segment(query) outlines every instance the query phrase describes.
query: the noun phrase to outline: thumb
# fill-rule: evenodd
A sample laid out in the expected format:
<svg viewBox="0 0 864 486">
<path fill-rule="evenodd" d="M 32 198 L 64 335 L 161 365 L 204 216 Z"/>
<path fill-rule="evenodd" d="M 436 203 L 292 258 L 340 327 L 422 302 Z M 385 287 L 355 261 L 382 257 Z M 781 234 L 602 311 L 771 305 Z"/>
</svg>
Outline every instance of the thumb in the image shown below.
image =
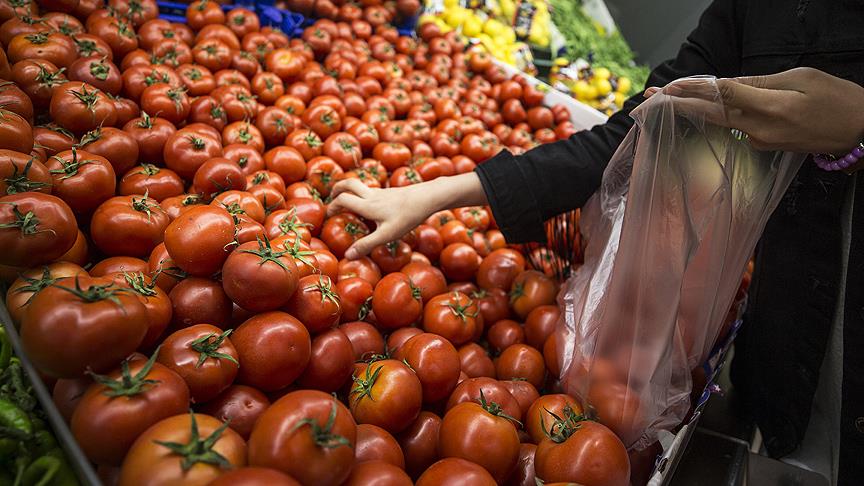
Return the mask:
<svg viewBox="0 0 864 486">
<path fill-rule="evenodd" d="M 394 239 L 384 227 L 380 226 L 370 234 L 354 242 L 345 252 L 345 259 L 354 260 L 369 254 L 377 246 L 390 242 Z"/>
</svg>

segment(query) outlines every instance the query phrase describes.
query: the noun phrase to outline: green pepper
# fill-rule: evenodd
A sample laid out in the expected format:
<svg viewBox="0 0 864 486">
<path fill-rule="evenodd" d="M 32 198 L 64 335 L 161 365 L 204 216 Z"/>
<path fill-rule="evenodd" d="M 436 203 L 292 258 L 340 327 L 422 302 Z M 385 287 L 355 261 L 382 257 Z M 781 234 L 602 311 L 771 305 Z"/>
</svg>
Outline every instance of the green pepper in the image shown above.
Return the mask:
<svg viewBox="0 0 864 486">
<path fill-rule="evenodd" d="M 33 425 L 28 415 L 11 401 L 4 399 L 0 399 L 0 430 L 18 431 L 24 434 L 28 437 L 33 433 Z"/>
<path fill-rule="evenodd" d="M 57 448 L 58 445 L 52 433 L 48 430 L 40 430 L 35 432 L 31 447 L 33 454 L 38 456 L 43 455 Z"/>
<path fill-rule="evenodd" d="M 6 369 L 9 364 L 10 360 L 12 356 L 12 348 L 11 343 L 7 335 L 4 327 L 0 327 L 0 372 Z"/>
<path fill-rule="evenodd" d="M 59 448 L 55 449 L 33 461 L 25 470 L 21 478 L 20 484 L 24 486 L 78 486 L 78 481 L 76 476 L 67 462 L 63 453 Z"/>
</svg>

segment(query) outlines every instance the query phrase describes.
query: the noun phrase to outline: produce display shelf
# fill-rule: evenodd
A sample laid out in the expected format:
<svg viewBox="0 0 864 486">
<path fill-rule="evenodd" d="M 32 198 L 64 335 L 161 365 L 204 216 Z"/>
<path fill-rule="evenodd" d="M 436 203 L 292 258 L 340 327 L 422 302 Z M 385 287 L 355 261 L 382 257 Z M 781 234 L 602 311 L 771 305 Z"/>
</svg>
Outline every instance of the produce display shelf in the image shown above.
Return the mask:
<svg viewBox="0 0 864 486">
<path fill-rule="evenodd" d="M 10 315 L 4 303 L 0 300 L 0 320 L 12 345 L 14 353 L 19 359 L 24 370 L 33 387 L 33 391 L 46 415 L 56 438 L 64 452 L 69 463 L 77 475 L 81 484 L 85 486 L 100 486 L 101 483 L 93 467 L 75 440 L 66 422 L 54 403 L 51 392 L 40 377 L 34 366 L 25 353 L 20 337 L 12 322 Z"/>
</svg>

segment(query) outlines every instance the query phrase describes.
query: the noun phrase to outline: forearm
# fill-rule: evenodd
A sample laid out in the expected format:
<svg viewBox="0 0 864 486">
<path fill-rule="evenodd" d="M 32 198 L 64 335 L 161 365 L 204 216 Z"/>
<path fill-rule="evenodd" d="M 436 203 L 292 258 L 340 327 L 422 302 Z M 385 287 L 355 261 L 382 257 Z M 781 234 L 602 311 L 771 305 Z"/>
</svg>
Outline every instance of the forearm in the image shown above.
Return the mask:
<svg viewBox="0 0 864 486">
<path fill-rule="evenodd" d="M 488 204 L 487 197 L 479 178 L 476 173 L 471 172 L 454 176 L 438 178 L 427 183 L 428 185 L 424 190 L 424 194 L 428 194 L 428 200 L 430 212 L 469 206 L 478 206 Z"/>
</svg>

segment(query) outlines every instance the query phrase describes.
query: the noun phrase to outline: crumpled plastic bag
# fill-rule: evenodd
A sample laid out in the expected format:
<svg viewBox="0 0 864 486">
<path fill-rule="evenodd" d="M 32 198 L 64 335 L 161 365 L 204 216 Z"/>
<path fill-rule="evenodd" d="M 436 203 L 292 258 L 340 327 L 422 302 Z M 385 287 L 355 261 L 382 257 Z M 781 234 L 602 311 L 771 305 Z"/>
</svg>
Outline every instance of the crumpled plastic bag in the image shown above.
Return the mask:
<svg viewBox="0 0 864 486">
<path fill-rule="evenodd" d="M 557 342 L 562 371 L 562 385 L 567 393 L 584 398 L 600 421 L 611 428 L 630 449 L 641 450 L 654 443 L 660 430 L 671 430 L 682 422 L 690 407 L 691 371 L 707 358 L 719 334 L 741 280 L 742 274 L 768 219 L 805 159 L 801 154 L 755 151 L 741 134 L 706 121 L 722 119 L 724 110 L 714 77 L 684 80 L 695 84 L 714 101 L 681 99 L 658 93 L 631 113 L 636 123 L 607 166 L 601 187 L 582 211 L 581 227 L 586 241 L 585 262 L 564 285 L 558 298 L 563 310 Z"/>
</svg>

